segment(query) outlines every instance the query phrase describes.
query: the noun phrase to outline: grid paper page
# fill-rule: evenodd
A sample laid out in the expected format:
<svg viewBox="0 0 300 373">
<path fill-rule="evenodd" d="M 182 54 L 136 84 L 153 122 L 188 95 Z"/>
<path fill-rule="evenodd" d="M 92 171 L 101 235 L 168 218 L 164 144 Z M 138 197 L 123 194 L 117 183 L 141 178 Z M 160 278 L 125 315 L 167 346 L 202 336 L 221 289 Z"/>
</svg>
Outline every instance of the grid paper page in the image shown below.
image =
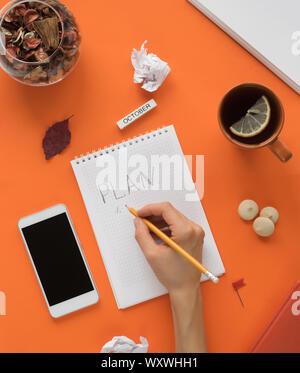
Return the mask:
<svg viewBox="0 0 300 373">
<path fill-rule="evenodd" d="M 203 251 L 203 264 L 213 273 L 217 276 L 222 275 L 225 271 L 213 237 L 200 201 L 186 201 L 186 190 L 144 190 L 140 190 L 132 180 L 127 180 L 126 189 L 104 189 L 97 178 L 100 169 L 96 163 L 101 154 L 108 154 L 114 158 L 118 164 L 124 161 L 120 156 L 122 149 L 126 148 L 128 159 L 135 154 L 143 155 L 151 165 L 151 155 L 178 155 L 184 157 L 173 126 L 169 126 L 164 128 L 128 141 L 118 145 L 79 159 L 75 159 L 71 163 L 77 179 L 98 244 L 117 304 L 119 308 L 125 308 L 167 293 L 165 289 L 156 277 L 148 263 L 134 237 L 133 217 L 128 211 L 125 205 L 138 209 L 150 203 L 169 201 L 186 216 L 202 226 L 206 233 Z M 150 170 L 147 178 L 143 178 L 142 184 L 152 183 Z M 188 171 L 191 184 L 193 179 Z M 202 281 L 206 280 L 205 276 L 202 276 Z"/>
</svg>

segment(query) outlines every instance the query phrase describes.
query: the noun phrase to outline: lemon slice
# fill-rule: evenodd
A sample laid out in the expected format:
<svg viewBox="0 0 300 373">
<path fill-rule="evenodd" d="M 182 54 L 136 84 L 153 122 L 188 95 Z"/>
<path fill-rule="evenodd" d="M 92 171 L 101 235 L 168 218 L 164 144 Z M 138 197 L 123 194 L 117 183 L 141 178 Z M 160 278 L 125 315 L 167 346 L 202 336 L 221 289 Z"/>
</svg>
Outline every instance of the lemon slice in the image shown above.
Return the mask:
<svg viewBox="0 0 300 373">
<path fill-rule="evenodd" d="M 239 120 L 230 127 L 231 132 L 238 136 L 243 137 L 251 137 L 255 136 L 260 133 L 266 128 L 270 121 L 271 111 L 270 105 L 268 99 L 263 95 L 249 110 L 248 108 L 246 115 Z"/>
</svg>

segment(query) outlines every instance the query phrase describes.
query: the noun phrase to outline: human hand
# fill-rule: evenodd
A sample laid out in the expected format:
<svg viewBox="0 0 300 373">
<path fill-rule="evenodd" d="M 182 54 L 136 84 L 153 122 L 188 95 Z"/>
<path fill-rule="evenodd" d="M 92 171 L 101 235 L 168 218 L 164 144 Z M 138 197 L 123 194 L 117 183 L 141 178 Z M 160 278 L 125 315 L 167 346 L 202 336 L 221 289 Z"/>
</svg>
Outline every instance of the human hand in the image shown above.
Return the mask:
<svg viewBox="0 0 300 373">
<path fill-rule="evenodd" d="M 183 291 L 188 291 L 198 289 L 201 275 L 200 271 L 179 254 L 173 249 L 164 243 L 158 243 L 154 239 L 145 223 L 140 218 L 136 218 L 134 222 L 136 229 L 135 237 L 140 246 L 143 251 L 145 256 L 160 282 L 166 287 L 170 294 Z M 190 220 L 182 214 L 169 203 L 160 203 L 148 205 L 138 211 L 138 216 L 148 219 L 167 234 L 177 243 L 196 259 L 201 262 L 204 233 L 203 229 L 198 225 Z"/>
</svg>

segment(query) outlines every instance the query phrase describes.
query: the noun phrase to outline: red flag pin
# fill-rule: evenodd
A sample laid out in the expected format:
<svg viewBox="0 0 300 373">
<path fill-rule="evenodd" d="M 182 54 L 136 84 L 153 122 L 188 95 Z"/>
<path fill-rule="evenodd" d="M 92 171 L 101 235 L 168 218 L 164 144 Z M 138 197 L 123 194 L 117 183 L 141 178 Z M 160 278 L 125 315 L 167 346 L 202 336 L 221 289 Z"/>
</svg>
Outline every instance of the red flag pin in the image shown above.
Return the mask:
<svg viewBox="0 0 300 373">
<path fill-rule="evenodd" d="M 243 278 L 239 280 L 232 283 L 232 285 L 238 296 L 243 307 L 244 307 L 244 304 L 241 298 L 239 293 L 239 289 L 245 286 L 246 286 L 246 285 Z"/>
</svg>

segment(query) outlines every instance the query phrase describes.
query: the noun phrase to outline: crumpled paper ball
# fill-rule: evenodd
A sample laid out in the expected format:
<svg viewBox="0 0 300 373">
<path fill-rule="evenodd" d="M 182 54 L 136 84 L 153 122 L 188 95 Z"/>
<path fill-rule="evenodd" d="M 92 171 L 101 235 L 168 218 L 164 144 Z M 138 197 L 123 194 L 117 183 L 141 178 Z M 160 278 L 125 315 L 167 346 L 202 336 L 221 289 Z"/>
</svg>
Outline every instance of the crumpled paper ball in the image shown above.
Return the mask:
<svg viewBox="0 0 300 373">
<path fill-rule="evenodd" d="M 161 85 L 169 74 L 171 70 L 168 64 L 155 55 L 151 53 L 147 55 L 147 49 L 143 48 L 147 42 L 146 40 L 142 45 L 140 52 L 133 48 L 133 51 L 131 57 L 132 64 L 135 70 L 134 77 L 134 83 L 143 83 L 142 88 L 149 92 L 153 92 L 157 90 Z"/>
<path fill-rule="evenodd" d="M 137 344 L 135 343 L 130 339 L 124 336 L 119 336 L 115 337 L 110 341 L 105 344 L 102 348 L 101 353 L 108 353 L 112 352 L 117 353 L 147 353 L 149 345 L 147 339 L 143 337 L 140 337 L 140 340 L 141 344 Z"/>
</svg>

